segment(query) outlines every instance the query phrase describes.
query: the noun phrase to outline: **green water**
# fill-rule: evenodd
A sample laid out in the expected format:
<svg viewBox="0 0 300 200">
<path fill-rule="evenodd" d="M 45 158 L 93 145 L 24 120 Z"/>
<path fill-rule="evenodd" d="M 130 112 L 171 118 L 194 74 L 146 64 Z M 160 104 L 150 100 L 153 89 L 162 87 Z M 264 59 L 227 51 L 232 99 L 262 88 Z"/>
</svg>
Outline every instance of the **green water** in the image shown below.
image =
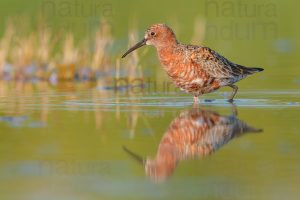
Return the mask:
<svg viewBox="0 0 300 200">
<path fill-rule="evenodd" d="M 126 96 L 115 97 L 110 93 L 105 93 L 95 89 L 78 89 L 61 91 L 43 86 L 32 92 L 32 86 L 23 86 L 26 90 L 15 92 L 7 86 L 2 88 L 6 95 L 1 94 L 1 119 L 0 123 L 1 137 L 0 187 L 2 199 L 172 199 L 279 199 L 283 198 L 298 199 L 299 171 L 300 165 L 299 154 L 299 120 L 300 102 L 296 102 L 300 96 L 298 90 L 280 91 L 247 90 L 241 91 L 236 102 L 238 118 L 253 127 L 264 130 L 259 133 L 246 133 L 230 141 L 205 158 L 180 160 L 174 170 L 165 180 L 158 183 L 152 178 L 146 175 L 144 167 L 123 150 L 123 146 L 146 159 L 155 157 L 160 141 L 174 119 L 183 113 L 193 109 L 190 96 L 169 94 L 161 95 Z M 210 102 L 201 101 L 200 108 L 209 112 L 215 112 L 225 118 L 233 114 L 232 106 L 224 100 L 221 93 L 214 93 L 206 98 L 215 100 Z"/>
<path fill-rule="evenodd" d="M 237 118 L 250 126 L 263 130 L 258 133 L 247 133 L 234 137 L 207 156 L 197 155 L 202 158 L 189 158 L 180 160 L 171 174 L 163 181 L 157 182 L 146 173 L 144 165 L 138 162 L 123 149 L 124 146 L 144 159 L 155 158 L 160 142 L 174 120 L 193 109 L 191 96 L 164 89 L 161 83 L 168 80 L 160 66 L 153 48 L 145 47 L 139 50 L 140 57 L 140 67 L 146 72 L 145 76 L 158 83 L 157 90 L 146 90 L 128 94 L 103 89 L 87 83 L 65 83 L 54 85 L 47 83 L 0 83 L 0 189 L 1 199 L 128 199 L 298 199 L 300 194 L 299 188 L 300 180 L 300 123 L 300 114 L 299 27 L 295 24 L 300 15 L 297 10 L 299 2 L 293 1 L 187 1 L 178 2 L 168 1 L 102 1 L 96 18 L 90 10 L 87 14 L 76 15 L 76 9 L 70 5 L 67 15 L 59 3 L 68 1 L 53 0 L 55 11 L 50 6 L 45 9 L 47 21 L 54 30 L 65 26 L 75 32 L 78 40 L 91 31 L 86 27 L 87 21 L 104 16 L 111 21 L 114 41 L 111 57 L 117 58 L 127 50 L 128 26 L 135 23 L 141 38 L 145 29 L 152 23 L 164 22 L 173 27 L 180 41 L 188 43 L 192 40 L 195 18 L 206 19 L 207 28 L 203 41 L 204 45 L 211 47 L 235 62 L 249 66 L 264 67 L 265 71 L 240 82 L 236 102 Z M 25 15 L 34 20 L 41 8 L 47 1 L 11 1 L 0 1 L 0 29 L 2 33 L 5 21 L 10 16 Z M 209 112 L 213 112 L 224 119 L 232 119 L 234 107 L 224 100 L 230 90 L 227 88 L 201 98 L 199 109 Z M 239 15 L 238 5 L 244 2 L 249 9 L 255 5 L 257 9 L 252 16 Z M 112 13 L 107 13 L 102 4 L 111 4 Z M 77 1 L 79 3 L 93 6 L 95 1 Z M 262 29 L 270 23 L 270 29 Z M 127 61 L 123 59 L 121 65 Z M 208 115 L 202 114 L 200 118 Z"/>
</svg>

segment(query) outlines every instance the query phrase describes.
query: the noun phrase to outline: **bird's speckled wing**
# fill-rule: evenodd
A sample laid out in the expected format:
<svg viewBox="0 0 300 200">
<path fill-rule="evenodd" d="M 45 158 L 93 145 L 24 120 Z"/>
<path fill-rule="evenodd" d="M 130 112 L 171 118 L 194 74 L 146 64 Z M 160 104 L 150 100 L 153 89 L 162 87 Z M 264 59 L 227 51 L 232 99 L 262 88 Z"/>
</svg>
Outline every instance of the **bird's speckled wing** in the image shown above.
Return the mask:
<svg viewBox="0 0 300 200">
<path fill-rule="evenodd" d="M 238 65 L 228 60 L 213 50 L 207 47 L 202 47 L 194 48 L 198 46 L 191 46 L 187 48 L 191 50 L 191 59 L 194 64 L 195 62 L 195 65 L 200 67 L 212 77 L 220 79 L 236 79 L 240 77 L 242 78 L 244 74 L 244 69 L 245 67 Z"/>
</svg>

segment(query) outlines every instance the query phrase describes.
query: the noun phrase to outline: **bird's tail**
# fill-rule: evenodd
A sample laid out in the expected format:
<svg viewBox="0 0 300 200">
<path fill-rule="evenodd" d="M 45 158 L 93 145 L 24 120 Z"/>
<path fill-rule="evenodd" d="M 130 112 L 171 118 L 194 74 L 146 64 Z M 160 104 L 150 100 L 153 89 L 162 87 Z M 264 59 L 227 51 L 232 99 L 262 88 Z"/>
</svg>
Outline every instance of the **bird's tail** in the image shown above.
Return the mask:
<svg viewBox="0 0 300 200">
<path fill-rule="evenodd" d="M 264 71 L 264 70 L 263 68 L 253 67 L 247 67 L 240 65 L 238 65 L 239 74 L 240 73 L 241 73 L 245 75 L 250 75 L 255 73 L 258 72 Z"/>
<path fill-rule="evenodd" d="M 243 70 L 244 74 L 252 74 L 263 71 L 265 69 L 261 68 L 253 68 L 243 67 Z"/>
<path fill-rule="evenodd" d="M 263 131 L 263 129 L 259 128 L 258 128 L 247 126 L 245 129 L 246 132 L 257 133 L 259 133 Z"/>
</svg>

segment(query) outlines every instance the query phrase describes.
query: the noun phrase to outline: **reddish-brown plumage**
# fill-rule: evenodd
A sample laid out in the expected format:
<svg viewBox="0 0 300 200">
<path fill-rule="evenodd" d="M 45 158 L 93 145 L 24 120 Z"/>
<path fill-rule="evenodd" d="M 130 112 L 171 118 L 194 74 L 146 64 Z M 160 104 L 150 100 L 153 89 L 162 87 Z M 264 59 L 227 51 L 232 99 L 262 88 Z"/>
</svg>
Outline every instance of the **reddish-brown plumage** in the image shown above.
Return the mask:
<svg viewBox="0 0 300 200">
<path fill-rule="evenodd" d="M 157 24 L 151 26 L 146 32 L 143 40 L 128 50 L 122 57 L 124 57 L 132 51 L 146 44 L 156 47 L 159 59 L 168 75 L 177 87 L 186 92 L 192 94 L 195 98 L 196 101 L 199 95 L 212 92 L 224 86 L 229 86 L 233 88 L 233 92 L 229 99 L 232 100 L 238 88 L 233 84 L 249 75 L 264 70 L 261 68 L 248 68 L 234 63 L 228 60 L 216 52 L 207 47 L 182 44 L 178 42 L 174 33 L 171 28 L 170 28 L 164 24 Z"/>
</svg>

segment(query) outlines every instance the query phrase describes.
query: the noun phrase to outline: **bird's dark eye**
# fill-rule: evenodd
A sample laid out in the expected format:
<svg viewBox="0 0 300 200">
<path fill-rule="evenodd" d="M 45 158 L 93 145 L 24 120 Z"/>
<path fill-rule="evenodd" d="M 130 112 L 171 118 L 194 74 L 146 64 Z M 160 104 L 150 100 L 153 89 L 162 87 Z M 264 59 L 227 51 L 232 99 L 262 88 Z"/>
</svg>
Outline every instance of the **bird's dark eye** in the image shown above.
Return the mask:
<svg viewBox="0 0 300 200">
<path fill-rule="evenodd" d="M 155 32 L 152 32 L 150 33 L 152 37 L 153 36 L 155 35 Z"/>
</svg>

